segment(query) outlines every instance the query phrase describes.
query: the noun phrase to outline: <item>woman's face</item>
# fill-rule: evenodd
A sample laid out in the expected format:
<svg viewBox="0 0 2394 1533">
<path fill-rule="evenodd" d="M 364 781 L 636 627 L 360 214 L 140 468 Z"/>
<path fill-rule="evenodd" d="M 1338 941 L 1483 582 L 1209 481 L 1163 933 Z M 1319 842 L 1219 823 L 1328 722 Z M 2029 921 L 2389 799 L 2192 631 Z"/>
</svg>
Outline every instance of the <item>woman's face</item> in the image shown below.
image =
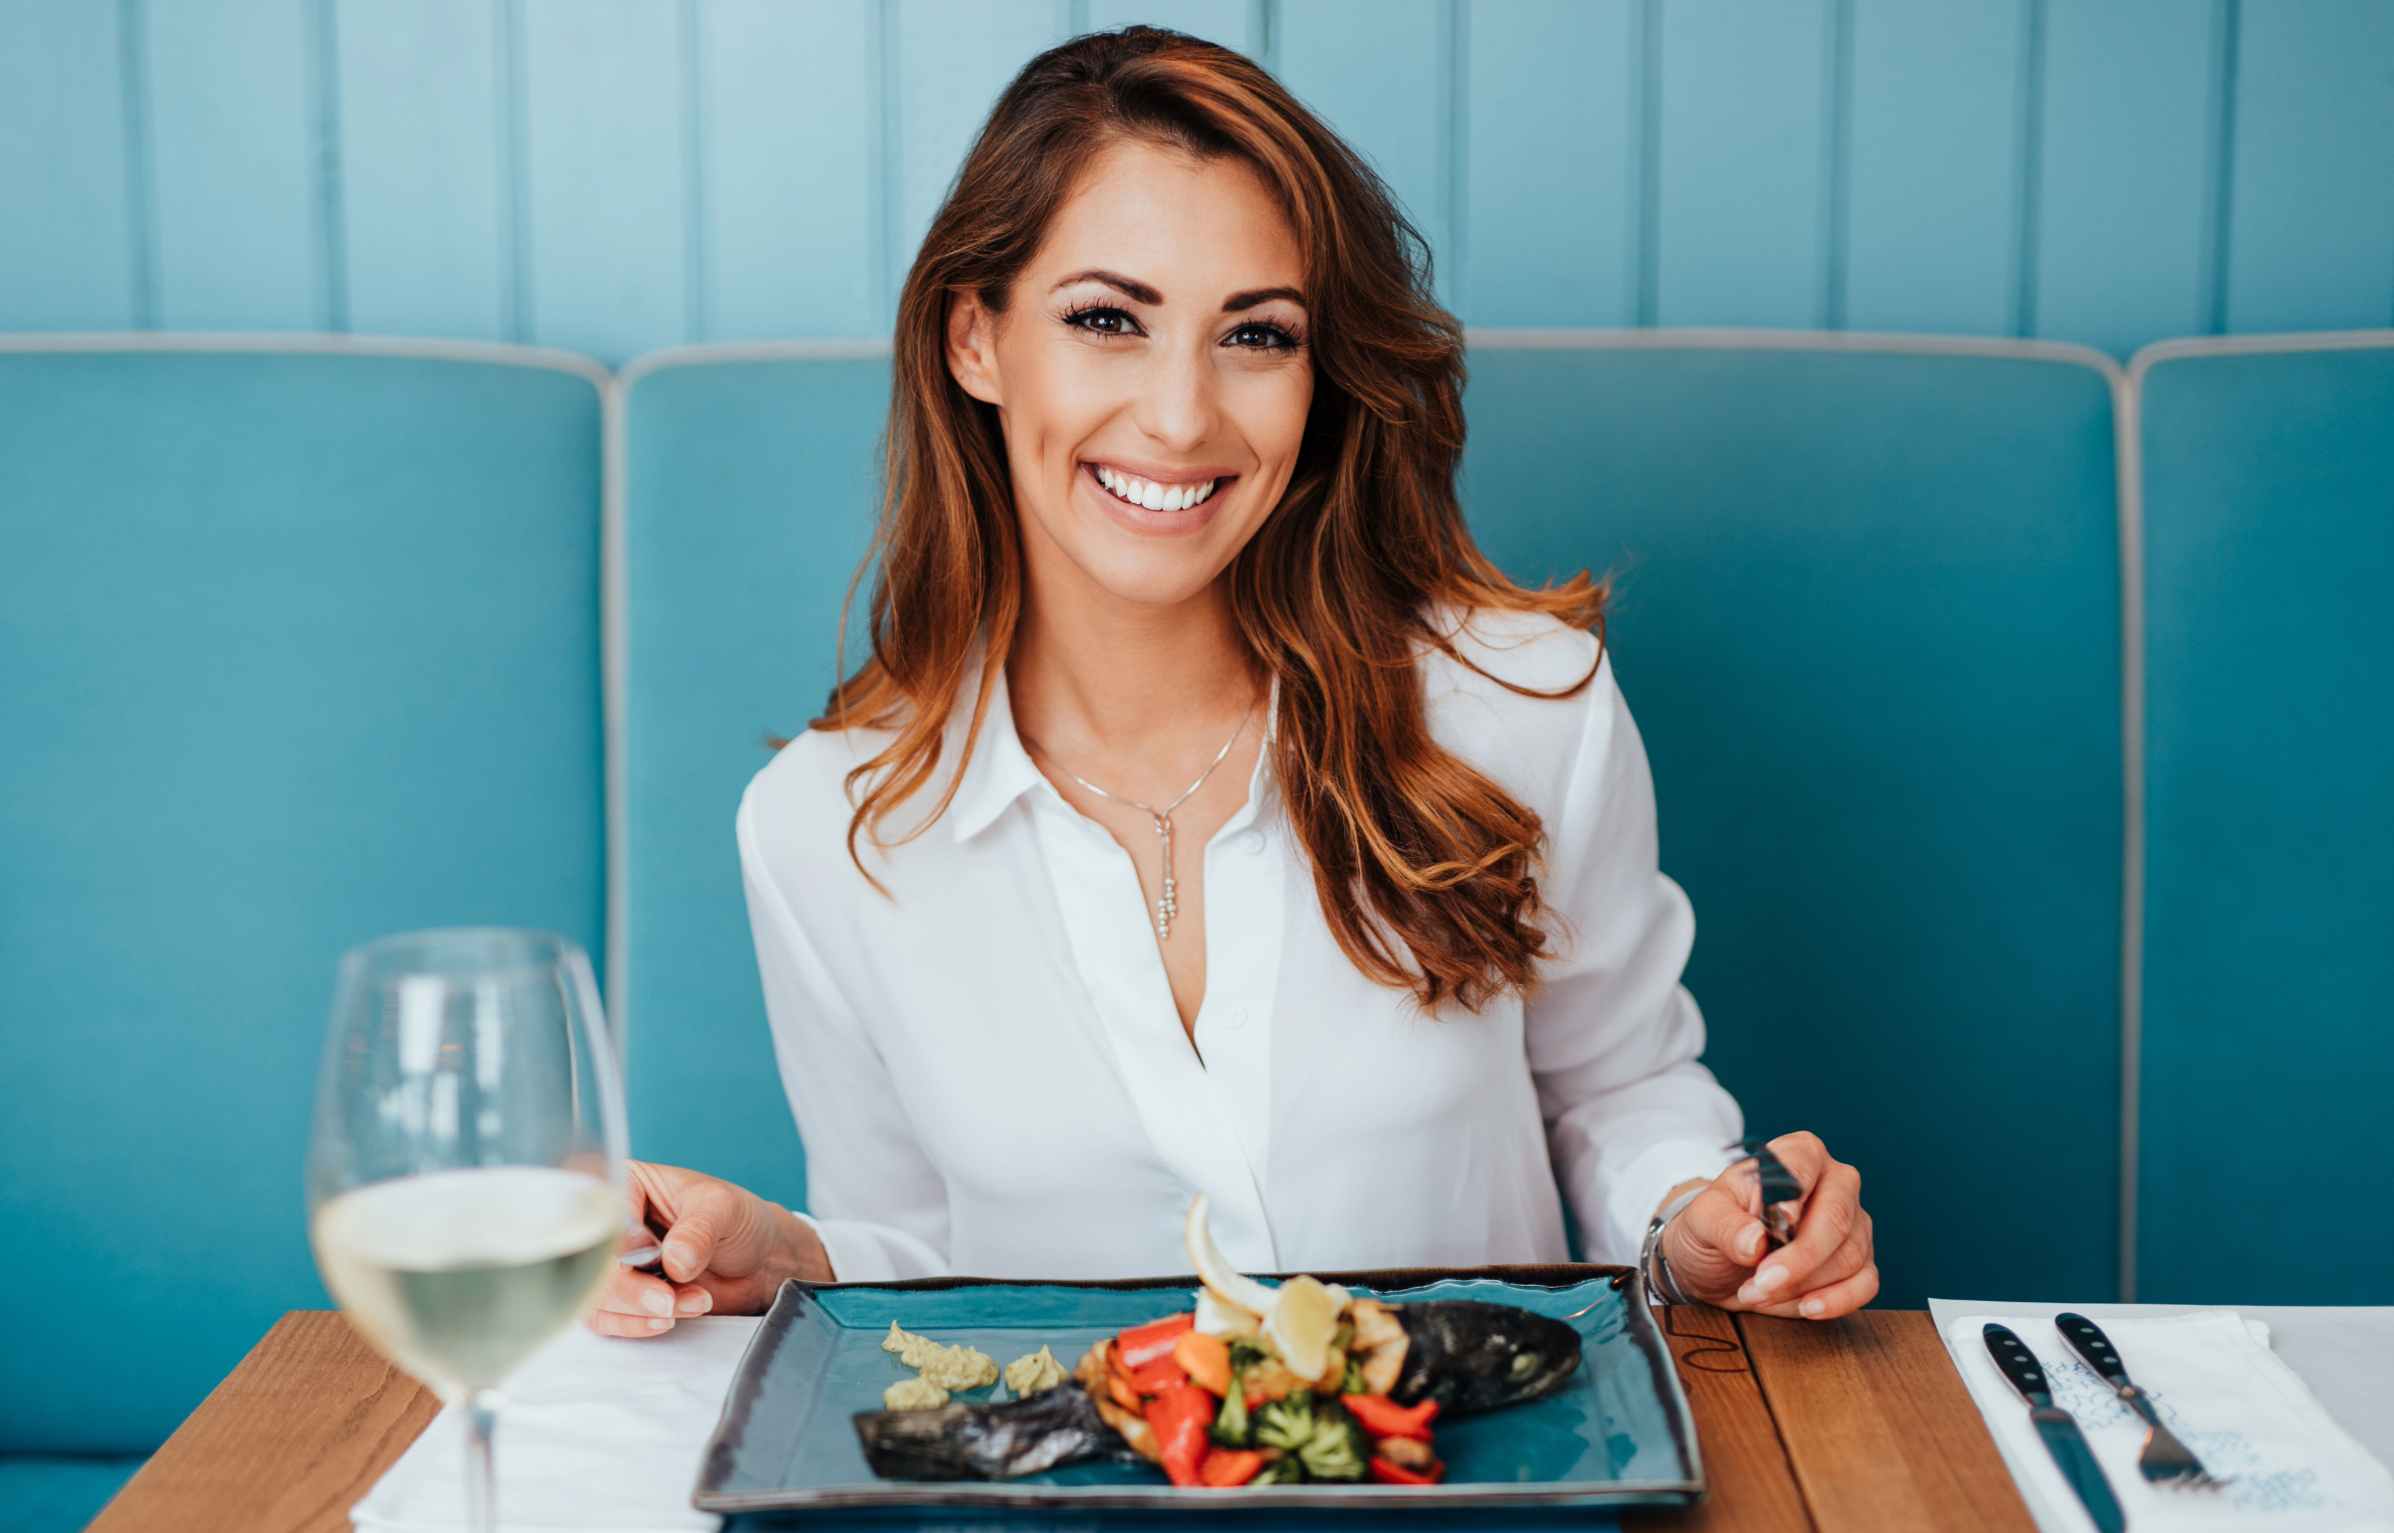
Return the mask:
<svg viewBox="0 0 2394 1533">
<path fill-rule="evenodd" d="M 1204 592 L 1261 525 L 1292 477 L 1313 392 L 1300 247 L 1261 179 L 1238 161 L 1201 162 L 1144 144 L 1121 143 L 1104 153 L 1060 211 L 998 321 L 969 294 L 954 301 L 949 314 L 949 368 L 967 392 L 998 407 L 1033 588 L 1051 593 L 1089 586 L 1124 601 L 1169 607 Z"/>
</svg>

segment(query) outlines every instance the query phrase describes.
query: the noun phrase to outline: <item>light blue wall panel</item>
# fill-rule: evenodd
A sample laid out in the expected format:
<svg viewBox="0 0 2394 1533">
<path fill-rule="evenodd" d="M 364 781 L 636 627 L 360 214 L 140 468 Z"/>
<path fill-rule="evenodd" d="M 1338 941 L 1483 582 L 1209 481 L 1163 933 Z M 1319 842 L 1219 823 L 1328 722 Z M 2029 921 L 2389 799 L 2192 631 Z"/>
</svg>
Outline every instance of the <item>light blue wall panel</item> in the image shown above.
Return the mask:
<svg viewBox="0 0 2394 1533">
<path fill-rule="evenodd" d="M 773 0 L 707 0 L 698 13 L 698 136 L 702 186 L 699 244 L 703 306 L 696 339 L 876 334 L 881 298 L 872 237 L 879 208 L 879 5 L 872 0 L 829 0 L 799 9 Z"/>
<path fill-rule="evenodd" d="M 2394 4 L 2379 0 L 2247 0 L 2236 45 L 2237 90 L 2226 320 L 2231 331 L 2365 327 L 2394 323 Z"/>
<path fill-rule="evenodd" d="M 1261 46 L 1263 0 L 1089 0 L 1085 30 L 1111 30 L 1134 22 L 1166 27 L 1254 56 Z"/>
<path fill-rule="evenodd" d="M 501 48 L 505 23 L 502 9 L 487 0 L 343 0 L 335 15 L 346 286 L 350 326 L 360 332 L 493 339 L 506 337 L 513 279 Z"/>
<path fill-rule="evenodd" d="M 327 321 L 319 158 L 319 123 L 312 118 L 312 47 L 317 35 L 304 0 L 164 0 L 144 7 L 156 226 L 160 325 L 172 329 L 321 329 Z"/>
<path fill-rule="evenodd" d="M 2047 0 L 2035 235 L 2034 326 L 2040 336 L 2085 342 L 2123 354 L 2156 338 L 2198 332 L 2206 323 L 2212 232 L 2214 77 L 2219 31 L 2204 8 L 2184 0 Z"/>
<path fill-rule="evenodd" d="M 1853 11 L 1844 324 L 1858 330 L 1958 330 L 1988 335 L 2017 332 L 2025 0 L 1856 0 Z"/>
<path fill-rule="evenodd" d="M 1057 0 L 890 0 L 897 27 L 893 55 L 885 65 L 884 86 L 889 97 L 883 121 L 892 139 L 895 202 L 886 251 L 892 304 L 934 215 L 998 94 L 1034 55 L 1065 38 L 1070 8 Z M 886 333 L 894 320 L 894 307 L 883 312 L 875 333 Z"/>
<path fill-rule="evenodd" d="M 1824 322 L 1829 181 L 1826 160 L 1831 30 L 1829 0 L 1789 0 L 1764 6 L 1729 4 L 1716 0 L 1664 0 L 1659 17 L 1657 296 L 1653 322 L 1665 325 L 1813 326 Z"/>
<path fill-rule="evenodd" d="M 522 0 L 522 60 L 527 192 L 526 267 L 530 338 L 617 362 L 634 353 L 686 340 L 689 314 L 683 78 L 681 8 L 658 0 Z"/>
<path fill-rule="evenodd" d="M 1636 321 L 1639 237 L 1637 190 L 1641 88 L 1639 6 L 1630 0 L 1473 0 L 1464 14 L 1462 293 L 1464 318 L 1472 324 L 1626 326 Z"/>
<path fill-rule="evenodd" d="M 70 7 L 20 0 L 0 4 L 0 187 L 7 210 L 0 246 L 0 329 L 121 329 L 137 324 L 133 256 L 134 224 L 129 214 L 123 79 L 124 46 L 119 7 L 94 3 Z"/>
<path fill-rule="evenodd" d="M 1455 304 L 1456 269 L 1448 147 L 1452 105 L 1447 66 L 1452 19 L 1450 0 L 1306 0 L 1279 10 L 1274 45 L 1275 69 L 1281 80 L 1375 166 L 1432 249 L 1438 295 L 1451 309 Z"/>
</svg>

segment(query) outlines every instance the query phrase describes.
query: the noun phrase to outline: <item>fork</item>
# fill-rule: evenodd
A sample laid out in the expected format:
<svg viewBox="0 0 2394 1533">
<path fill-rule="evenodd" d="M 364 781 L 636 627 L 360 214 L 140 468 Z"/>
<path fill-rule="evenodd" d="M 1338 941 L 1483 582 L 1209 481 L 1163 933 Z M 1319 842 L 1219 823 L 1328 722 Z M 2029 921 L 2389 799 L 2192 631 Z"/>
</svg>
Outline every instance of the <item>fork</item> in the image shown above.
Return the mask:
<svg viewBox="0 0 2394 1533">
<path fill-rule="evenodd" d="M 2131 1381 L 2111 1340 L 2091 1319 L 2072 1311 L 2055 1316 L 2056 1329 L 2084 1360 L 2149 1427 L 2136 1466 L 2148 1483 L 2175 1488 L 2216 1489 L 2229 1481 L 2211 1474 L 2162 1421 L 2148 1394 Z"/>
</svg>

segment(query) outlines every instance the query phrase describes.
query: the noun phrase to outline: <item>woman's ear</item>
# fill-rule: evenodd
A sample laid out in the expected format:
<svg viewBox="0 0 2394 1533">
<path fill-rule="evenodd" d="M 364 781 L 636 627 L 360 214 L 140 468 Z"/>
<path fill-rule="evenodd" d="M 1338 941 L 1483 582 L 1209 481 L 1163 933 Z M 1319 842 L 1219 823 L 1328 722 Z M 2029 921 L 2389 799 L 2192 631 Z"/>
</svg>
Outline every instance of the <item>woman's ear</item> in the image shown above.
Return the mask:
<svg viewBox="0 0 2394 1533">
<path fill-rule="evenodd" d="M 975 293 L 966 289 L 950 296 L 946 322 L 947 334 L 946 357 L 951 374 L 965 391 L 985 403 L 1002 406 L 1002 393 L 996 361 L 993 317 Z"/>
</svg>

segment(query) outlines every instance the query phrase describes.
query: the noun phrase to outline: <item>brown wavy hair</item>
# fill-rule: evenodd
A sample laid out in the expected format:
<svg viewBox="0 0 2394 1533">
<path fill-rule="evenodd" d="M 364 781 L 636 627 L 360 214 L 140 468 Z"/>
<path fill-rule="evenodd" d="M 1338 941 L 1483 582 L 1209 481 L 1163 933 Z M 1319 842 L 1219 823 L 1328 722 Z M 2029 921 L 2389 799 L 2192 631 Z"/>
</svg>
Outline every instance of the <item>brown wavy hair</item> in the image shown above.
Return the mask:
<svg viewBox="0 0 2394 1533">
<path fill-rule="evenodd" d="M 888 746 L 848 773 L 850 859 L 886 895 L 856 852 L 860 832 L 884 849 L 881 822 L 931 779 L 976 635 L 988 633 L 987 655 L 963 748 L 918 836 L 953 801 L 1025 602 L 1017 517 L 997 412 L 956 385 L 944 361 L 949 298 L 969 290 L 998 315 L 1056 212 L 1100 152 L 1126 139 L 1253 168 L 1276 194 L 1303 249 L 1316 387 L 1295 470 L 1284 496 L 1222 576 L 1239 635 L 1281 691 L 1273 766 L 1335 940 L 1365 976 L 1414 994 L 1428 1012 L 1450 996 L 1470 1011 L 1509 989 L 1530 993 L 1547 942 L 1535 874 L 1544 832 L 1538 815 L 1431 738 L 1415 659 L 1425 646 L 1468 664 L 1433 618 L 1436 605 L 1546 613 L 1598 635 L 1600 667 L 1609 579 L 1530 590 L 1509 581 L 1473 544 L 1453 484 L 1464 441 L 1462 325 L 1433 300 L 1431 249 L 1371 167 L 1261 67 L 1238 53 L 1169 29 L 1138 25 L 1076 37 L 1031 59 L 997 100 L 914 258 L 895 315 L 891 409 L 880 444 L 885 488 L 873 543 L 843 602 L 840 680 L 811 730 L 894 729 Z M 869 610 L 870 659 L 845 675 L 847 605 L 877 563 Z"/>
</svg>

